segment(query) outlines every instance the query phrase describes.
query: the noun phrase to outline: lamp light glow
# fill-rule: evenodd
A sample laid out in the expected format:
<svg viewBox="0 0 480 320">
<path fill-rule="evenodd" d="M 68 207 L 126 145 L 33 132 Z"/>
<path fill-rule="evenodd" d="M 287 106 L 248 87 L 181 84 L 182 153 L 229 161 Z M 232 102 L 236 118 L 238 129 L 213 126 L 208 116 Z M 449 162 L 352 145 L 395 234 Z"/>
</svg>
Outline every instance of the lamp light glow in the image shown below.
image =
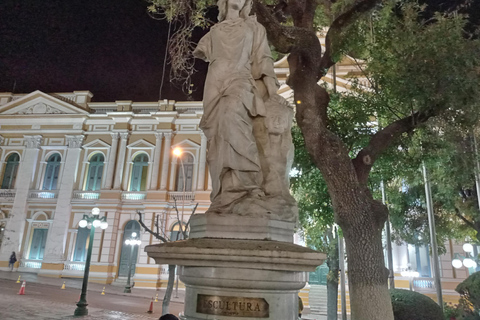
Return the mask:
<svg viewBox="0 0 480 320">
<path fill-rule="evenodd" d="M 464 259 L 463 264 L 464 266 L 468 268 L 472 268 L 475 264 L 475 263 L 472 259 L 468 258 L 466 259 Z"/>
<path fill-rule="evenodd" d="M 93 227 L 97 228 L 100 227 L 101 223 L 101 221 L 99 220 L 94 220 L 92 223 Z"/>
<path fill-rule="evenodd" d="M 182 149 L 178 147 L 173 150 L 173 154 L 177 157 L 180 157 L 182 153 Z"/>
<path fill-rule="evenodd" d="M 88 225 L 88 224 L 87 220 L 82 219 L 82 220 L 79 221 L 79 227 L 84 228 Z"/>
<path fill-rule="evenodd" d="M 470 253 L 473 252 L 473 245 L 469 243 L 465 243 L 463 246 L 463 250 L 466 252 Z"/>
<path fill-rule="evenodd" d="M 101 222 L 101 226 L 100 224 L 101 229 L 105 229 L 108 228 L 108 223 L 105 221 Z"/>
<path fill-rule="evenodd" d="M 452 265 L 453 267 L 458 269 L 462 267 L 463 266 L 462 261 L 458 259 L 454 259 L 453 261 L 452 259 Z"/>
<path fill-rule="evenodd" d="M 100 213 L 100 209 L 98 207 L 94 207 L 93 209 L 92 207 L 92 214 L 95 215 L 99 215 Z"/>
<path fill-rule="evenodd" d="M 133 236 L 134 238 L 138 235 L 137 234 L 136 232 L 132 232 L 131 236 L 132 234 L 132 238 Z"/>
</svg>

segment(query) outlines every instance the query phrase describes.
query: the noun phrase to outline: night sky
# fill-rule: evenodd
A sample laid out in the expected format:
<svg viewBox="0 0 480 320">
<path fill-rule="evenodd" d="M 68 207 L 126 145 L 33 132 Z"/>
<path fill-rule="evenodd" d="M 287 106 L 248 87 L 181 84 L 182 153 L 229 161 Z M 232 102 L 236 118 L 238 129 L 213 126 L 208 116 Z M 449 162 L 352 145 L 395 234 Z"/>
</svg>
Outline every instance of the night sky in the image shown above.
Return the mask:
<svg viewBox="0 0 480 320">
<path fill-rule="evenodd" d="M 139 0 L 21 0 L 0 0 L 0 92 L 13 91 L 15 81 L 15 93 L 28 93 L 35 90 L 47 92 L 65 92 L 77 90 L 90 90 L 94 95 L 93 101 L 133 100 L 138 101 L 154 101 L 159 99 L 159 90 L 168 29 L 168 23 L 150 18 L 146 12 L 147 2 Z M 167 78 L 164 87 L 162 99 L 187 99 L 180 90 L 171 85 Z M 201 99 L 201 88 L 194 93 L 194 98 Z M 199 70 L 205 70 L 207 64 L 199 62 Z M 200 80 L 205 76 L 199 73 Z"/>
<path fill-rule="evenodd" d="M 0 0 L 0 92 L 11 91 L 15 88 L 15 93 L 27 93 L 37 90 L 47 92 L 67 92 L 77 90 L 90 90 L 94 95 L 93 101 L 112 101 L 119 100 L 152 101 L 158 100 L 168 27 L 168 23 L 150 18 L 146 12 L 147 2 L 139 0 Z M 197 89 L 192 96 L 196 101 L 202 98 L 202 87 L 207 63 L 197 61 L 198 72 L 192 81 Z M 168 68 L 167 77 L 161 99 L 185 100 L 186 96 L 168 81 Z M 435 4 L 443 2 L 442 8 L 448 7 L 458 0 L 428 0 Z M 477 9 L 471 11 L 477 16 L 480 15 L 480 0 L 474 0 Z"/>
</svg>

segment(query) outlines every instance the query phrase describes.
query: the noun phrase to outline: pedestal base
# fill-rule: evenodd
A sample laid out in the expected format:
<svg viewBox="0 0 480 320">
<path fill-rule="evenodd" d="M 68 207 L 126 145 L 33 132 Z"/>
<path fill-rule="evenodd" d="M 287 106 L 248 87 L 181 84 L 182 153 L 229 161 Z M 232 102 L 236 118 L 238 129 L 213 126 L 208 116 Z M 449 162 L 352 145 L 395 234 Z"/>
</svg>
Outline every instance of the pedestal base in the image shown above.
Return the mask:
<svg viewBox="0 0 480 320">
<path fill-rule="evenodd" d="M 191 219 L 190 224 L 191 230 L 189 236 L 190 239 L 207 237 L 212 238 L 220 238 L 262 240 L 272 240 L 288 242 L 293 242 L 293 236 L 295 223 L 269 219 L 268 217 L 243 217 L 240 219 L 234 215 L 222 215 L 211 213 L 213 214 L 195 214 Z"/>
<path fill-rule="evenodd" d="M 186 284 L 185 311 L 182 320 L 205 320 L 209 319 L 224 320 L 266 319 L 273 320 L 296 320 L 298 316 L 298 290 L 304 287 L 307 280 L 307 271 L 312 271 L 324 261 L 325 255 L 307 248 L 284 242 L 273 241 L 201 238 L 149 246 L 144 249 L 157 263 L 180 265 L 179 272 L 181 281 Z"/>
</svg>

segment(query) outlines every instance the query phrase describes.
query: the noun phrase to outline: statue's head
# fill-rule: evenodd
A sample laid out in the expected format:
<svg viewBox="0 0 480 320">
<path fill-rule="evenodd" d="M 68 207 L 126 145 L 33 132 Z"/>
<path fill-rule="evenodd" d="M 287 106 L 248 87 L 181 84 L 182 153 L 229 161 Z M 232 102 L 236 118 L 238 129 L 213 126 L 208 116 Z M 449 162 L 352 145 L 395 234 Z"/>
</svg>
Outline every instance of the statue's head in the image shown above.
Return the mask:
<svg viewBox="0 0 480 320">
<path fill-rule="evenodd" d="M 293 109 L 287 104 L 282 105 L 282 104 L 271 103 L 269 100 L 266 104 L 267 113 L 265 121 L 265 125 L 267 129 L 270 134 L 278 135 L 282 134 L 287 130 L 289 130 L 291 123 L 293 119 Z"/>
<path fill-rule="evenodd" d="M 253 0 L 218 0 L 217 5 L 219 9 L 219 13 L 218 18 L 219 22 L 224 21 L 229 7 L 229 4 L 235 6 L 233 7 L 237 7 L 240 12 L 239 14 L 241 18 L 245 19 L 249 16 L 251 9 Z"/>
</svg>

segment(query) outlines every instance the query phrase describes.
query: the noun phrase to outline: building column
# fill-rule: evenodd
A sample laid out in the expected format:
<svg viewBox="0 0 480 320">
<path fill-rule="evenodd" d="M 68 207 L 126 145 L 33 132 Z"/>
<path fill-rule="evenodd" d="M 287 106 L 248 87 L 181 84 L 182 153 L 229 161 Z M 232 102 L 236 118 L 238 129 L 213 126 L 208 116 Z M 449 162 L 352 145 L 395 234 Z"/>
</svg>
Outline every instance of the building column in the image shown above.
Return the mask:
<svg viewBox="0 0 480 320">
<path fill-rule="evenodd" d="M 107 189 L 112 189 L 113 177 L 115 170 L 115 163 L 117 152 L 119 133 L 115 132 L 111 133 L 112 141 L 110 150 L 109 155 L 107 167 L 107 171 L 105 180 L 105 184 L 104 188 Z"/>
<path fill-rule="evenodd" d="M 60 274 L 64 268 L 59 269 L 59 266 L 54 266 L 65 262 L 66 243 L 71 216 L 71 201 L 77 175 L 82 143 L 84 138 L 84 135 L 68 136 L 67 134 L 66 139 L 68 148 L 66 154 L 62 177 L 58 190 L 58 197 L 53 218 L 53 222 L 47 234 L 47 239 L 42 267 L 41 274 Z"/>
<path fill-rule="evenodd" d="M 170 154 L 171 142 L 173 135 L 172 133 L 164 133 L 165 139 L 165 143 L 163 155 L 163 159 L 161 175 L 161 180 L 160 189 L 162 190 L 166 190 L 167 186 L 168 178 L 168 171 L 170 159 Z"/>
<path fill-rule="evenodd" d="M 201 135 L 201 146 L 200 153 L 199 166 L 199 170 L 197 182 L 197 190 L 202 191 L 205 189 L 205 178 L 206 158 L 206 151 L 207 139 L 205 135 L 202 130 Z"/>
<path fill-rule="evenodd" d="M 14 201 L 4 233 L 3 237 L 2 246 L 0 250 L 0 267 L 8 267 L 8 262 L 9 257 L 14 250 L 17 254 L 17 258 L 22 256 L 22 240 L 24 233 L 28 206 L 27 202 L 37 163 L 39 150 L 41 144 L 43 140 L 42 136 L 38 135 L 32 136 L 24 136 L 26 148 L 21 158 L 21 161 L 17 172 L 17 176 L 15 186 L 15 196 Z"/>
<path fill-rule="evenodd" d="M 160 155 L 162 146 L 162 142 L 163 134 L 164 133 L 158 132 L 156 134 L 155 132 L 156 141 L 154 154 L 153 165 L 153 172 L 152 176 L 150 189 L 155 190 L 159 189 L 158 188 L 158 178 L 160 163 Z"/>
<path fill-rule="evenodd" d="M 0 179 L 1 179 L 3 175 L 2 176 L 4 164 L 4 159 L 1 159 L 0 157 Z M 3 144 L 3 143 L 5 139 L 0 135 L 0 146 Z M 4 181 L 0 180 L 0 187 L 3 182 Z M 0 147 L 0 151 L 2 148 Z M 1 156 L 1 152 L 0 154 Z"/>
<path fill-rule="evenodd" d="M 102 253 L 100 258 L 100 262 L 104 263 L 108 263 L 112 264 L 115 263 L 115 253 L 117 245 L 117 237 L 119 225 L 119 220 L 120 214 L 115 212 L 116 211 L 112 210 L 104 213 L 107 218 L 108 228 L 104 230 L 103 246 Z"/>
<path fill-rule="evenodd" d="M 212 190 L 212 180 L 210 170 L 208 170 L 208 189 L 206 190 Z"/>
<path fill-rule="evenodd" d="M 120 148 L 118 156 L 118 159 L 116 163 L 115 177 L 114 184 L 114 189 L 120 189 L 123 173 L 125 160 L 126 148 L 127 140 L 129 136 L 129 132 L 121 132 L 123 133 L 119 133 L 121 141 Z"/>
</svg>

